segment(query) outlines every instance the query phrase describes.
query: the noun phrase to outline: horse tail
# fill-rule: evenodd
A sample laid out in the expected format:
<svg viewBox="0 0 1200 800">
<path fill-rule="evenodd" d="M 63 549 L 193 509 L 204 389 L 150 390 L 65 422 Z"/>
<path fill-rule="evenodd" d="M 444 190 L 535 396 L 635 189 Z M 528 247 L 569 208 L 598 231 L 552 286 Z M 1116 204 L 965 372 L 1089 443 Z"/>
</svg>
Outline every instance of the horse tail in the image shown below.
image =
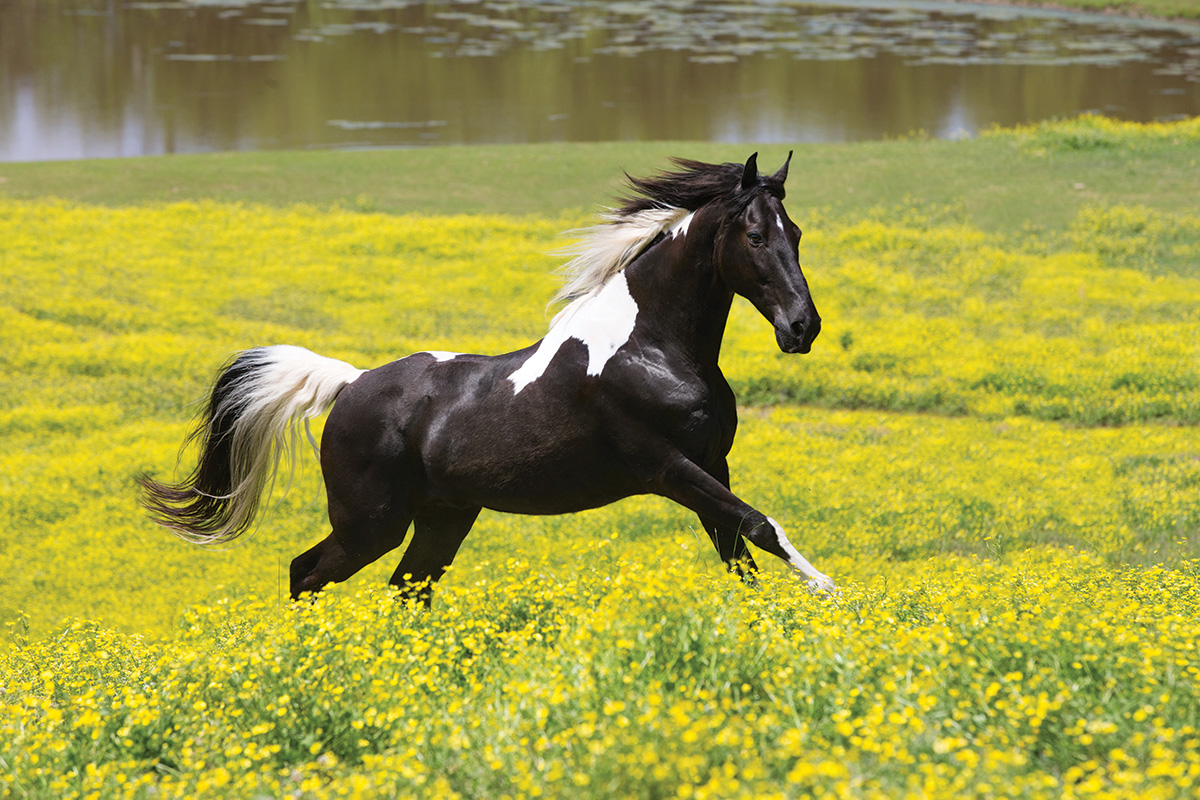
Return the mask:
<svg viewBox="0 0 1200 800">
<path fill-rule="evenodd" d="M 199 441 L 201 450 L 197 466 L 181 484 L 163 484 L 145 475 L 139 476 L 143 504 L 152 520 L 174 531 L 181 538 L 199 544 L 220 544 L 243 534 L 252 525 L 265 489 L 273 484 L 281 459 L 286 458 L 290 469 L 294 464 L 299 422 L 303 419 L 310 443 L 317 447 L 306 421 L 331 407 L 340 391 L 364 372 L 345 362 L 320 356 L 304 348 L 284 345 L 255 348 L 239 353 L 222 368 L 198 424 L 185 443 Z"/>
</svg>

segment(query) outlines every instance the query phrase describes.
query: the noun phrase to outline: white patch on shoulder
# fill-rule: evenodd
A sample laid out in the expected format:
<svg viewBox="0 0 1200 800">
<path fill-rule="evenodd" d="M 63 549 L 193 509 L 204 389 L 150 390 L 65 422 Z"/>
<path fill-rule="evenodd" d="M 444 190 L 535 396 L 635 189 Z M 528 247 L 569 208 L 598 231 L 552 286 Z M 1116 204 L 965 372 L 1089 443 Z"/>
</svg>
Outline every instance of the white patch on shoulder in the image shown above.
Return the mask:
<svg viewBox="0 0 1200 800">
<path fill-rule="evenodd" d="M 628 284 L 624 271 L 614 275 L 597 290 L 575 300 L 562 311 L 534 353 L 510 377 L 516 394 L 543 375 L 557 352 L 568 339 L 576 339 L 584 344 L 588 351 L 587 375 L 600 375 L 604 367 L 621 346 L 627 342 L 634 329 L 638 308 L 628 289 Z"/>
<path fill-rule="evenodd" d="M 788 554 L 788 564 L 808 578 L 808 588 L 814 592 L 831 593 L 836 591 L 836 587 L 831 578 L 818 570 L 802 555 L 795 548 L 787 537 L 781 525 L 772 518 L 768 517 L 768 521 L 774 528 L 779 545 Z"/>
<path fill-rule="evenodd" d="M 686 236 L 689 225 L 695 215 L 693 211 L 666 230 L 674 239 L 680 235 Z"/>
<path fill-rule="evenodd" d="M 780 216 L 777 212 L 776 217 L 776 222 L 778 227 L 782 233 L 786 236 L 786 232 Z"/>
<path fill-rule="evenodd" d="M 450 360 L 461 354 L 460 353 L 447 351 L 423 351 L 423 353 L 433 356 L 438 362 L 442 362 Z"/>
</svg>

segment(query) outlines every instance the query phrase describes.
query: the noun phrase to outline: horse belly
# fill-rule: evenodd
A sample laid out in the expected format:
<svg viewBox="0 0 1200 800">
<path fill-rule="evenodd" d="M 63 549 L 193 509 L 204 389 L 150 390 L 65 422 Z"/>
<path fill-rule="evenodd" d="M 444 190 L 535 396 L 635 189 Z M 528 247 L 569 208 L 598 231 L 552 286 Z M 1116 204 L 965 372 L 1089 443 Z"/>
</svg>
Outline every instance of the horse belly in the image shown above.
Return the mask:
<svg viewBox="0 0 1200 800">
<path fill-rule="evenodd" d="M 536 404 L 528 394 L 516 396 L 502 384 L 495 393 L 445 410 L 423 438 L 421 456 L 425 465 L 431 499 L 458 504 L 477 505 L 505 512 L 531 514 L 568 513 L 604 505 L 639 491 L 594 409 L 547 398 Z"/>
<path fill-rule="evenodd" d="M 359 440 L 400 442 L 393 456 L 402 468 L 396 478 L 412 482 L 414 501 L 531 514 L 560 514 L 598 507 L 645 491 L 622 454 L 606 400 L 579 366 L 564 363 L 518 392 L 509 376 L 523 362 L 524 352 L 499 357 L 427 355 L 402 360 L 375 371 L 348 387 L 346 401 L 368 399 L 352 405 L 370 405 L 376 421 L 357 429 Z"/>
<path fill-rule="evenodd" d="M 426 458 L 432 494 L 443 500 L 478 505 L 504 512 L 530 514 L 551 514 L 568 513 L 604 505 L 637 492 L 634 483 L 618 457 L 593 436 L 588 436 L 577 430 L 537 430 L 513 425 L 510 419 L 507 424 L 466 425 L 449 438 L 438 457 Z"/>
</svg>

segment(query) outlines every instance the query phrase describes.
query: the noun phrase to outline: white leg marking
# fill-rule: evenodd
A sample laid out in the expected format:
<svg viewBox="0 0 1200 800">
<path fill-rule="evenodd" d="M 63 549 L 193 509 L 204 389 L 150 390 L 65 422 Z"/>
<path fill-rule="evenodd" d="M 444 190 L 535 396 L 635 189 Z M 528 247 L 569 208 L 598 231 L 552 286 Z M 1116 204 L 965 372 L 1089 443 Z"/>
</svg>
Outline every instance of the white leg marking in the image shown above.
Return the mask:
<svg viewBox="0 0 1200 800">
<path fill-rule="evenodd" d="M 461 354 L 460 353 L 447 351 L 423 351 L 424 354 L 427 354 L 432 356 L 439 362 L 447 361 L 452 359 Z"/>
<path fill-rule="evenodd" d="M 816 569 L 804 556 L 800 554 L 788 539 L 781 525 L 772 518 L 768 517 L 768 520 L 774 529 L 780 546 L 788 555 L 788 563 L 794 568 L 808 578 L 808 587 L 815 592 L 832 592 L 836 590 L 836 586 L 830 577 Z"/>
<path fill-rule="evenodd" d="M 534 353 L 509 378 L 514 384 L 514 395 L 543 375 L 560 347 L 569 339 L 581 341 L 588 349 L 587 375 L 600 375 L 605 365 L 632 334 L 638 310 L 637 305 L 629 292 L 626 276 L 622 271 L 613 276 L 598 290 L 574 301 L 562 311 Z"/>
</svg>

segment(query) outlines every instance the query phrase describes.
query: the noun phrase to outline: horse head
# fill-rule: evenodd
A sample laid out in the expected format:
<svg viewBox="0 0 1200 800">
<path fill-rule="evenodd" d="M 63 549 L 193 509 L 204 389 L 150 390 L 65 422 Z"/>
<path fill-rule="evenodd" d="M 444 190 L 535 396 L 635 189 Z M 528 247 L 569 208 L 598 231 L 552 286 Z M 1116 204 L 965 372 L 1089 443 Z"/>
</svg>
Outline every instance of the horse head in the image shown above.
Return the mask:
<svg viewBox="0 0 1200 800">
<path fill-rule="evenodd" d="M 757 152 L 748 159 L 742 171 L 740 186 L 730 199 L 727 215 L 717 242 L 717 266 L 723 280 L 732 291 L 746 298 L 774 327 L 778 346 L 785 353 L 809 353 L 821 326 L 821 319 L 814 305 L 798 259 L 798 247 L 802 231 L 788 216 L 783 206 L 784 186 L 792 153 L 780 170 L 769 176 L 759 175 L 757 167 Z"/>
</svg>

